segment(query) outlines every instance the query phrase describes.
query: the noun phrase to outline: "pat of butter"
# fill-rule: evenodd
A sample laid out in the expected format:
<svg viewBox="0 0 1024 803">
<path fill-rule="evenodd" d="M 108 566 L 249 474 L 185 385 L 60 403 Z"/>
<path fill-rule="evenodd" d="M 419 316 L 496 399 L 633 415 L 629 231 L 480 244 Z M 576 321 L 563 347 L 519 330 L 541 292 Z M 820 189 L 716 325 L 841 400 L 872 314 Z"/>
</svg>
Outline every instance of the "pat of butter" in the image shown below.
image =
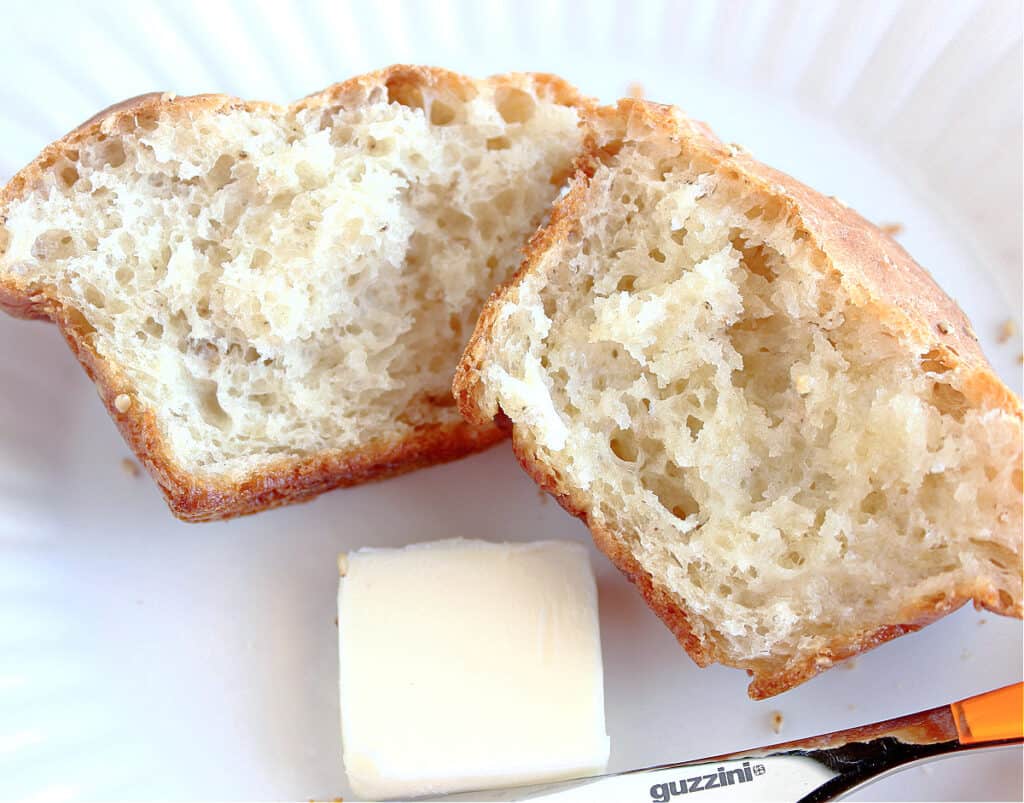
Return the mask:
<svg viewBox="0 0 1024 803">
<path fill-rule="evenodd" d="M 339 586 L 340 692 L 344 761 L 351 786 L 358 796 L 370 798 L 407 797 L 564 779 L 603 771 L 610 749 L 604 721 L 603 684 L 596 588 L 586 549 L 565 541 L 515 544 L 453 539 L 395 549 L 365 549 L 350 553 L 338 563 L 344 575 Z"/>
</svg>

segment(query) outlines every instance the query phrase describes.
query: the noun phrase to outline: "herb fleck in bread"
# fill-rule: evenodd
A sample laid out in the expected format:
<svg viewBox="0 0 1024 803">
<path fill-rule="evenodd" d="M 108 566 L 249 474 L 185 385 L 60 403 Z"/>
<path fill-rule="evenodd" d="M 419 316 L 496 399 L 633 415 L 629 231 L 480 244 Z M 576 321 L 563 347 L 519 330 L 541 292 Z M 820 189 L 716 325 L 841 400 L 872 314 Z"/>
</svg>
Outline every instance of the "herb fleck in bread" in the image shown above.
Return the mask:
<svg viewBox="0 0 1024 803">
<path fill-rule="evenodd" d="M 133 99 L 103 112 L 46 150 L 0 193 L 0 305 L 15 315 L 55 320 L 87 370 L 123 434 L 158 482 L 176 516 L 192 520 L 224 518 L 303 499 L 327 490 L 454 458 L 485 447 L 502 437 L 494 425 L 469 425 L 457 414 L 450 391 L 452 373 L 487 294 L 516 269 L 524 242 L 540 223 L 580 151 L 580 109 L 588 104 L 570 86 L 551 76 L 516 74 L 475 81 L 442 70 L 399 66 L 350 80 L 286 107 L 214 95 L 180 98 L 156 94 Z"/>
<path fill-rule="evenodd" d="M 478 426 L 495 419 L 512 429 L 515 452 L 528 472 L 591 528 L 596 542 L 632 580 L 699 665 L 718 662 L 749 670 L 753 698 L 784 692 L 840 660 L 931 622 L 967 602 L 1004 615 L 1021 616 L 1021 405 L 987 365 L 965 316 L 903 249 L 854 212 L 719 142 L 709 130 L 669 107 L 629 100 L 600 113 L 588 161 L 531 245 L 519 274 L 487 303 L 453 386 L 462 412 Z"/>
</svg>

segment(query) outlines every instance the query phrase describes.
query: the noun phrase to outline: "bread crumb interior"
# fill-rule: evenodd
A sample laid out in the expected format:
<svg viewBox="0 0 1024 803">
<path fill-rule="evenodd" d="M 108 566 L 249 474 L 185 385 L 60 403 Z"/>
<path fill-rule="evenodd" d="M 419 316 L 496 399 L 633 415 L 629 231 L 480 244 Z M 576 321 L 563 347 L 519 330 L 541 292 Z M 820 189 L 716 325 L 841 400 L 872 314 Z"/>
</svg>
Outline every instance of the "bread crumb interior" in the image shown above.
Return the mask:
<svg viewBox="0 0 1024 803">
<path fill-rule="evenodd" d="M 176 459 L 192 474 L 242 475 L 276 459 L 406 438 L 420 426 L 459 422 L 450 391 L 451 375 L 487 294 L 516 268 L 524 240 L 540 224 L 579 146 L 578 113 L 533 89 L 479 83 L 478 88 L 376 87 L 364 102 L 349 108 L 314 103 L 297 110 L 274 107 L 160 114 L 99 135 L 45 169 L 41 185 L 10 207 L 6 226 L 0 225 L 0 269 L 38 288 L 53 287 L 101 356 L 122 366 L 144 407 L 152 409 Z"/>
<path fill-rule="evenodd" d="M 817 250 L 771 197 L 754 194 L 729 176 L 682 158 L 662 162 L 629 142 L 593 175 L 576 228 L 516 289 L 515 303 L 503 306 L 483 368 L 485 410 L 503 410 L 517 426 L 517 436 L 566 486 L 582 490 L 592 524 L 619 534 L 656 584 L 685 602 L 695 634 L 739 661 L 817 650 L 838 636 L 897 621 L 908 597 L 940 603 L 958 585 L 985 578 L 1019 604 L 1020 596 L 1021 446 L 1016 421 L 1000 410 L 970 409 L 939 354 L 909 347 L 882 323 L 878 309 L 854 304 Z"/>
</svg>

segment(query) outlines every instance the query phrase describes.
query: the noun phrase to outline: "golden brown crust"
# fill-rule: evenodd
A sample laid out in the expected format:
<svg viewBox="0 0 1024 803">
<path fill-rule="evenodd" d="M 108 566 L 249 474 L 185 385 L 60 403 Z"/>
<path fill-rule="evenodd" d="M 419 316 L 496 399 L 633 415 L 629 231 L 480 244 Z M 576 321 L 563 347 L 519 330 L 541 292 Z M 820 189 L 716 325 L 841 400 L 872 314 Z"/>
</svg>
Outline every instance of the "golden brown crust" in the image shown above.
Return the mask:
<svg viewBox="0 0 1024 803">
<path fill-rule="evenodd" d="M 893 623 L 867 630 L 840 634 L 820 650 L 788 659 L 771 656 L 752 662 L 736 662 L 718 650 L 713 638 L 699 638 L 690 623 L 694 617 L 682 599 L 657 584 L 634 556 L 624 536 L 588 519 L 589 502 L 560 481 L 555 471 L 538 458 L 503 412 L 484 409 L 480 368 L 486 358 L 495 321 L 503 303 L 515 303 L 518 285 L 528 276 L 543 270 L 544 254 L 568 238 L 585 205 L 589 178 L 596 164 L 617 152 L 622 138 L 654 138 L 717 171 L 727 172 L 782 204 L 785 216 L 826 256 L 825 269 L 837 277 L 856 304 L 868 306 L 891 328 L 945 365 L 956 377 L 969 404 L 998 408 L 1022 420 L 1021 401 L 999 380 L 984 356 L 966 316 L 904 249 L 855 211 L 762 164 L 734 146 L 725 146 L 705 124 L 688 119 L 678 109 L 638 100 L 622 100 L 617 107 L 593 111 L 594 128 L 602 133 L 589 140 L 570 191 L 555 205 L 549 224 L 531 238 L 522 267 L 510 281 L 495 291 L 485 307 L 456 372 L 453 393 L 466 420 L 479 424 L 495 417 L 513 432 L 514 451 L 527 473 L 568 511 L 588 524 L 596 544 L 629 579 L 700 667 L 717 662 L 745 669 L 752 678 L 747 692 L 758 700 L 786 691 L 841 661 L 920 628 L 969 602 L 996 613 L 1020 617 L 1023 611 L 983 581 L 950 589 L 938 597 L 911 601 Z"/>
<path fill-rule="evenodd" d="M 19 284 L 12 275 L 0 277 L 0 308 L 16 317 L 54 320 L 91 379 L 123 436 L 161 488 L 174 515 L 186 521 L 207 521 L 239 516 L 311 498 L 324 491 L 397 475 L 417 468 L 457 459 L 495 444 L 506 435 L 490 421 L 474 426 L 464 421 L 420 426 L 402 440 L 370 442 L 356 449 L 283 458 L 237 480 L 201 477 L 184 470 L 175 460 L 151 410 L 139 407 L 128 378 L 92 348 L 89 328 L 72 309 L 64 309 L 51 288 Z M 38 157 L 0 190 L 0 225 L 5 221 L 7 204 L 31 191 L 47 170 L 81 142 L 115 131 L 133 130 L 162 114 L 180 115 L 229 109 L 266 110 L 280 109 L 277 105 L 214 94 L 180 97 L 154 91 L 110 106 L 45 148 Z M 463 97 L 476 93 L 479 82 L 439 68 L 397 65 L 331 86 L 294 104 L 291 108 L 314 108 L 364 103 L 373 91 L 396 93 L 413 88 L 442 89 Z M 560 78 L 544 74 L 510 74 L 485 79 L 493 85 L 519 87 L 532 85 L 561 105 L 588 107 L 593 104 Z M 122 395 L 135 402 L 120 410 L 115 402 Z"/>
</svg>

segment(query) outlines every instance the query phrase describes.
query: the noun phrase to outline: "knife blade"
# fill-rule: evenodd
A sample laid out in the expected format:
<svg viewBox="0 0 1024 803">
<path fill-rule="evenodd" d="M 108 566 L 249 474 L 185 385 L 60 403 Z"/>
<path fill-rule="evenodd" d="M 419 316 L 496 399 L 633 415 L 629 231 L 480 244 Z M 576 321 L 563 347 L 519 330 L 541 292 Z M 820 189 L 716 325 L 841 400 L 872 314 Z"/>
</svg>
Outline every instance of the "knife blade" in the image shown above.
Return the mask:
<svg viewBox="0 0 1024 803">
<path fill-rule="evenodd" d="M 448 801 L 548 801 L 560 803 L 596 803 L 603 800 L 643 803 L 678 803 L 695 795 L 700 801 L 796 801 L 810 803 L 835 800 L 885 776 L 918 764 L 969 751 L 1012 747 L 1024 743 L 1024 684 L 1018 683 L 950 704 L 873 724 L 724 755 L 606 775 L 504 789 L 464 792 L 428 799 Z"/>
</svg>

